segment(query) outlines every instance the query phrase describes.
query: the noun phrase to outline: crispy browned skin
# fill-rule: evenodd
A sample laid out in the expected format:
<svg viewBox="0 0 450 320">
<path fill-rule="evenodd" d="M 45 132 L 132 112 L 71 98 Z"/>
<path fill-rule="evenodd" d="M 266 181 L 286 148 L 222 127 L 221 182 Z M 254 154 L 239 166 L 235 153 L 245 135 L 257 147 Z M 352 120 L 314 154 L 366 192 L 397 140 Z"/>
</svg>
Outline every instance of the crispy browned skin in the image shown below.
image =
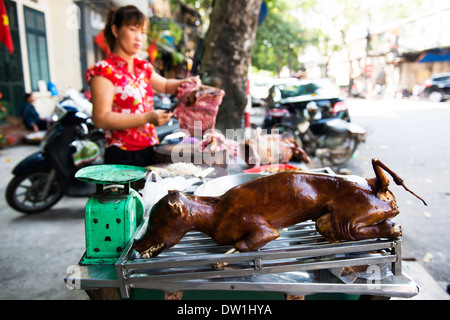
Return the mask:
<svg viewBox="0 0 450 320">
<path fill-rule="evenodd" d="M 149 253 L 151 257 L 158 255 L 163 249 L 171 247 L 179 242 L 185 233 L 192 230 L 198 230 L 210 236 L 216 243 L 226 245 L 231 244 L 241 252 L 255 250 L 262 247 L 279 236 L 278 229 L 290 226 L 303 221 L 312 220 L 316 221 L 316 229 L 330 242 L 376 238 L 395 238 L 401 236 L 401 228 L 395 225 L 389 220 L 399 213 L 394 195 L 387 189 L 389 182 L 374 159 L 374 167 L 377 177 L 373 179 L 365 179 L 358 177 L 348 177 L 300 172 L 284 172 L 250 181 L 231 189 L 221 197 L 196 197 L 177 191 L 172 191 L 155 205 L 150 217 L 148 229 L 142 239 L 135 242 L 134 248 L 141 253 Z"/>
</svg>

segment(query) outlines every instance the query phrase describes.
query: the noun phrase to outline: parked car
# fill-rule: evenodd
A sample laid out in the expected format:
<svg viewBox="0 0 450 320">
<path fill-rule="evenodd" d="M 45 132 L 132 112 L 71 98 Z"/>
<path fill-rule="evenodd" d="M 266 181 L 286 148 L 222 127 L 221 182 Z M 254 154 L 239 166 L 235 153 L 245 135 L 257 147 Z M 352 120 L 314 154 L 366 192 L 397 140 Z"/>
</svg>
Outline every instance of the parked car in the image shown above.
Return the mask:
<svg viewBox="0 0 450 320">
<path fill-rule="evenodd" d="M 350 117 L 347 105 L 344 100 L 340 97 L 340 89 L 330 80 L 325 78 L 321 79 L 316 79 L 300 80 L 293 78 L 287 79 L 279 80 L 270 88 L 268 97 L 266 99 L 266 103 L 269 110 L 274 109 L 287 109 L 292 116 L 297 117 L 302 117 L 309 103 L 314 102 L 319 108 L 315 115 L 313 120 L 319 120 L 323 118 L 339 118 L 350 122 Z"/>
<path fill-rule="evenodd" d="M 444 101 L 450 98 L 450 72 L 446 73 L 442 73 L 436 74 L 431 77 L 425 81 L 425 85 L 424 94 L 428 99 L 432 101 L 439 102 Z"/>
</svg>

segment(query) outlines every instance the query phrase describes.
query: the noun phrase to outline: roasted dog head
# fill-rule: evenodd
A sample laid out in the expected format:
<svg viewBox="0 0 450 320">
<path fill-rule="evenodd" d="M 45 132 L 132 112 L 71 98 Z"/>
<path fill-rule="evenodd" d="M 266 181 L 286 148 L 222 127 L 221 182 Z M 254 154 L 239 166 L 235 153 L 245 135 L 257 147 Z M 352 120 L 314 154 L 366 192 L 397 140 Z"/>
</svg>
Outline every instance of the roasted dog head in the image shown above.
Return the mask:
<svg viewBox="0 0 450 320">
<path fill-rule="evenodd" d="M 155 205 L 151 211 L 147 230 L 144 236 L 140 239 L 135 241 L 134 248 L 144 257 L 155 257 L 161 253 L 164 249 L 169 248 L 177 244 L 186 233 L 194 229 L 201 230 L 201 225 L 198 221 L 199 215 L 203 220 L 211 211 L 211 204 L 219 200 L 218 198 L 210 197 L 197 197 L 189 196 L 182 192 L 178 191 L 169 191 L 169 193 L 159 201 Z M 195 202 L 195 207 L 192 206 Z"/>
<path fill-rule="evenodd" d="M 149 219 L 148 228 L 144 237 L 134 243 L 134 248 L 144 257 L 154 257 L 161 253 L 165 248 L 170 247 L 178 243 L 185 232 L 172 232 L 175 230 L 183 230 L 185 227 L 184 219 L 181 217 L 185 214 L 186 209 L 178 199 L 180 194 L 177 192 L 169 192 L 169 194 L 162 198 L 153 208 Z"/>
</svg>

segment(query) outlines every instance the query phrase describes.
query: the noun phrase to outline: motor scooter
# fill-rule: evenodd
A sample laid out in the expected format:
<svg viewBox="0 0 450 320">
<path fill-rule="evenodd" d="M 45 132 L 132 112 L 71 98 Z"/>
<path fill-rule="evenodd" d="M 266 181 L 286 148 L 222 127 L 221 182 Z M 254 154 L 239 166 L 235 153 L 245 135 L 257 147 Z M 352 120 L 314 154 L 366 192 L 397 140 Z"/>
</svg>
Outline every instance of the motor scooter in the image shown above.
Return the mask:
<svg viewBox="0 0 450 320">
<path fill-rule="evenodd" d="M 297 144 L 310 156 L 319 158 L 322 163 L 326 160 L 330 162 L 334 165 L 341 165 L 347 162 L 353 155 L 360 143 L 365 142 L 366 130 L 355 123 L 338 118 L 323 118 L 320 109 L 315 102 L 310 102 L 303 111 L 296 114 L 292 114 L 286 109 L 275 108 L 267 110 L 265 122 L 265 128 L 269 130 L 277 129 L 280 133 L 286 132 L 290 132 L 293 136 Z"/>
<path fill-rule="evenodd" d="M 75 143 L 82 141 L 92 141 L 97 147 L 88 164 L 101 164 L 103 160 L 104 134 L 94 126 L 91 118 L 86 114 L 77 110 L 75 106 L 68 104 L 63 105 L 59 104 L 55 107 L 58 120 L 47 131 L 40 145 L 40 150 L 23 159 L 12 171 L 14 177 L 8 184 L 5 195 L 8 204 L 14 209 L 22 213 L 31 214 L 45 211 L 57 203 L 63 195 L 72 196 L 85 196 L 93 193 L 95 186 L 75 179 L 74 175 L 77 170 L 74 160 Z"/>
<path fill-rule="evenodd" d="M 79 168 L 74 160 L 77 144 L 87 141 L 94 143 L 98 149 L 97 155 L 83 162 L 83 166 L 102 164 L 106 140 L 102 131 L 96 128 L 90 116 L 84 112 L 79 111 L 77 102 L 67 97 L 57 105 L 52 118 L 55 122 L 46 133 L 40 145 L 40 150 L 30 155 L 20 162 L 12 171 L 14 177 L 8 184 L 5 195 L 8 204 L 14 209 L 22 213 L 31 214 L 42 212 L 54 206 L 63 196 L 80 197 L 86 197 L 95 192 L 95 185 L 80 181 L 74 178 L 76 172 Z M 157 128 L 158 137 L 162 143 L 169 143 L 180 137 L 172 133 L 179 128 L 177 120 L 172 118 L 167 124 Z"/>
</svg>

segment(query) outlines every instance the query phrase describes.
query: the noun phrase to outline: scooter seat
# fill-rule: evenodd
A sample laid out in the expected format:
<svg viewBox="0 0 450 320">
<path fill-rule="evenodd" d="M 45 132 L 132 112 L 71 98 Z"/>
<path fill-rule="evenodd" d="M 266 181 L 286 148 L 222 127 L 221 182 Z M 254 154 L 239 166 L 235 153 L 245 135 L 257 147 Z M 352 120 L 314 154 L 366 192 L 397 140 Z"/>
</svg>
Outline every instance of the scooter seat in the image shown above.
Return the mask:
<svg viewBox="0 0 450 320">
<path fill-rule="evenodd" d="M 349 124 L 347 121 L 340 119 L 334 119 L 329 121 L 325 124 L 328 131 L 333 132 L 341 134 L 347 132 L 349 129 Z"/>
</svg>

